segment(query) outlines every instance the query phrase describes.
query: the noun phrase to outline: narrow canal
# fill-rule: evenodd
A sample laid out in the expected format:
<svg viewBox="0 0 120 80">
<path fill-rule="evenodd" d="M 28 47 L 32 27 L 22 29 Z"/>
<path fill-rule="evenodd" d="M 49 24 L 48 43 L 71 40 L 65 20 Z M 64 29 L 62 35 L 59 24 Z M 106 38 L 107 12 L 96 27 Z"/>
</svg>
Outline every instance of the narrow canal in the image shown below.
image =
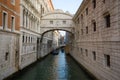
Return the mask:
<svg viewBox="0 0 120 80">
<path fill-rule="evenodd" d="M 80 67 L 70 56 L 66 56 L 65 53 L 63 53 L 60 51 L 58 55 L 52 55 L 52 54 L 48 56 L 43 60 L 35 64 L 31 67 L 26 70 L 25 70 L 22 72 L 17 76 L 9 80 L 95 80 L 93 79 L 81 68 Z"/>
</svg>

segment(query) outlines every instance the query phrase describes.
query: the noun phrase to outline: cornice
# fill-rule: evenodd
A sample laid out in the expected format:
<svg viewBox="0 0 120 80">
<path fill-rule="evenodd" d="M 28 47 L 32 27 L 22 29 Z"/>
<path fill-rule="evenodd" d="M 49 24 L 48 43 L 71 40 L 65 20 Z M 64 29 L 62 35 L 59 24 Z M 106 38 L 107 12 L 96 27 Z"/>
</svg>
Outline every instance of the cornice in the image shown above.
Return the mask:
<svg viewBox="0 0 120 80">
<path fill-rule="evenodd" d="M 60 12 L 50 12 L 52 13 L 47 13 L 42 16 L 43 17 L 49 15 L 58 14 L 62 14 L 67 15 L 71 17 L 74 17 L 70 14 L 69 14 L 62 12 L 64 13 Z"/>
<path fill-rule="evenodd" d="M 91 0 L 83 0 L 83 1 L 79 7 L 73 18 L 73 20 L 75 20 L 83 10 L 86 6 Z"/>
</svg>

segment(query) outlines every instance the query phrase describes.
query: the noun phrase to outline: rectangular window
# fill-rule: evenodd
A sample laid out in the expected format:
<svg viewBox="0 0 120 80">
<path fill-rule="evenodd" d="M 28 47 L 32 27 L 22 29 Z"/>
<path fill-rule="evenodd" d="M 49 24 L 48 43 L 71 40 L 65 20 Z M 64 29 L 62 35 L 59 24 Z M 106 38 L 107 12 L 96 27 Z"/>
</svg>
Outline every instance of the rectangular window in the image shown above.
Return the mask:
<svg viewBox="0 0 120 80">
<path fill-rule="evenodd" d="M 23 20 L 22 18 L 23 24 L 23 28 L 25 24 L 24 21 L 25 23 L 25 10 L 23 10 L 23 15 L 22 13 L 23 17 Z"/>
<path fill-rule="evenodd" d="M 23 34 L 22 39 L 23 44 L 25 40 L 23 39 L 25 39 L 24 36 Z"/>
<path fill-rule="evenodd" d="M 31 36 L 31 44 L 33 40 L 32 41 L 33 38 Z"/>
<path fill-rule="evenodd" d="M 11 17 L 11 31 L 14 31 L 15 27 L 15 17 Z"/>
<path fill-rule="evenodd" d="M 7 51 L 5 54 L 5 61 L 9 60 L 8 59 L 9 53 Z"/>
<path fill-rule="evenodd" d="M 96 60 L 96 52 L 95 51 L 91 52 L 93 53 L 93 60 Z"/>
<path fill-rule="evenodd" d="M 77 24 L 79 24 L 79 17 L 77 20 Z"/>
<path fill-rule="evenodd" d="M 86 27 L 86 34 L 88 34 L 88 27 Z"/>
<path fill-rule="evenodd" d="M 66 21 L 63 21 L 63 24 L 66 24 Z"/>
<path fill-rule="evenodd" d="M 53 21 L 50 21 L 50 24 L 53 24 Z"/>
<path fill-rule="evenodd" d="M 41 12 L 42 15 L 42 5 L 40 6 Z"/>
<path fill-rule="evenodd" d="M 95 33 L 96 29 L 96 22 L 93 22 L 93 30 Z"/>
<path fill-rule="evenodd" d="M 43 7 L 42 10 L 42 14 L 46 13 L 45 12 Z"/>
<path fill-rule="evenodd" d="M 83 29 L 81 29 L 81 35 L 83 35 Z"/>
<path fill-rule="evenodd" d="M 106 26 L 108 29 L 110 26 L 110 14 L 107 15 L 103 18 L 105 18 Z"/>
<path fill-rule="evenodd" d="M 26 35 L 26 42 L 27 44 L 27 39 L 28 39 Z"/>
<path fill-rule="evenodd" d="M 7 28 L 7 13 L 3 12 L 3 23 L 2 21 L 3 25 L 3 29 Z"/>
<path fill-rule="evenodd" d="M 104 3 L 107 1 L 103 0 L 103 4 Z"/>
<path fill-rule="evenodd" d="M 86 15 L 88 15 L 88 8 L 86 8 Z"/>
<path fill-rule="evenodd" d="M 105 55 L 107 54 L 104 55 L 105 59 L 105 65 L 108 67 L 110 67 L 110 55 Z"/>
<path fill-rule="evenodd" d="M 96 6 L 96 0 L 91 1 L 93 2 L 93 7 L 95 10 Z"/>
<path fill-rule="evenodd" d="M 88 51 L 89 50 L 85 49 L 86 56 L 88 56 Z"/>
<path fill-rule="evenodd" d="M 81 54 L 83 54 L 83 49 L 81 47 Z"/>
<path fill-rule="evenodd" d="M 30 42 L 30 35 L 29 37 L 29 44 Z"/>
</svg>

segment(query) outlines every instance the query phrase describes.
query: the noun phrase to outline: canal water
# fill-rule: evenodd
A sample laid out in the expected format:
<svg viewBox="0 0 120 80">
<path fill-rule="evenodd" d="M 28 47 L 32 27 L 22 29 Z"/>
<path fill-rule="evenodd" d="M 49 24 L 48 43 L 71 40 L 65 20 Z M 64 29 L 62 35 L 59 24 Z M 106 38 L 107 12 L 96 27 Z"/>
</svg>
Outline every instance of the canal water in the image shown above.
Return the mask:
<svg viewBox="0 0 120 80">
<path fill-rule="evenodd" d="M 38 62 L 31 67 L 30 67 L 22 72 L 20 73 L 18 73 L 20 74 L 16 76 L 9 80 L 95 80 L 93 79 L 81 68 L 80 67 L 70 56 L 66 56 L 64 52 L 63 54 L 60 50 L 58 55 L 53 55 L 51 54 L 48 56 L 43 60 L 39 62 Z"/>
</svg>

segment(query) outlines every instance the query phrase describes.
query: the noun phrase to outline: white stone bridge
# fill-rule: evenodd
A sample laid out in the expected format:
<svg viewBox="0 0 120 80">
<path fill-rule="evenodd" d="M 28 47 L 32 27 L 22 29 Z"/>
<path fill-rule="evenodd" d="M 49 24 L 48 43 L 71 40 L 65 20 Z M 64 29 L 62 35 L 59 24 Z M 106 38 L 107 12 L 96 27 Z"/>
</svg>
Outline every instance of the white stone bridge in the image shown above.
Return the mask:
<svg viewBox="0 0 120 80">
<path fill-rule="evenodd" d="M 57 10 L 51 13 L 48 13 L 43 15 L 41 21 L 41 34 L 43 34 L 50 31 L 55 30 L 60 30 L 67 31 L 72 33 L 73 31 L 72 32 L 74 25 L 74 21 L 73 23 L 72 18 L 73 16 L 67 12 L 65 14 L 64 12 L 60 10 Z"/>
</svg>

